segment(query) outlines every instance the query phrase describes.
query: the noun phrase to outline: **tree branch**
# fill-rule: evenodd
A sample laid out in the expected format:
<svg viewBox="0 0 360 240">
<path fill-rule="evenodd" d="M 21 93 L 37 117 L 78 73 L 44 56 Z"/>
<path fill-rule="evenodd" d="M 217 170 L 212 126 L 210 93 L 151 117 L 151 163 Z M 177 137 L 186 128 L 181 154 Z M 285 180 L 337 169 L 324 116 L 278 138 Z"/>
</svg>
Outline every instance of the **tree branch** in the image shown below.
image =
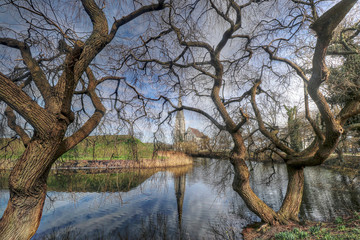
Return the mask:
<svg viewBox="0 0 360 240">
<path fill-rule="evenodd" d="M 288 65 L 293 69 L 294 69 L 300 78 L 306 83 L 310 80 L 308 78 L 302 69 L 296 64 L 288 59 L 276 56 L 274 54 L 269 48 L 269 46 L 264 46 L 263 49 L 268 53 L 271 60 L 275 60 L 286 63 Z"/>
<path fill-rule="evenodd" d="M 56 155 L 59 157 L 66 152 L 75 146 L 89 135 L 98 125 L 105 114 L 106 110 L 104 106 L 99 98 L 96 93 L 96 86 L 106 80 L 114 77 L 105 77 L 98 81 L 96 79 L 91 69 L 88 67 L 86 71 L 89 81 L 87 92 L 91 99 L 92 103 L 95 108 L 93 115 L 84 123 L 80 129 L 71 136 L 67 138 L 62 142 Z"/>
<path fill-rule="evenodd" d="M 238 123 L 234 129 L 232 129 L 232 133 L 233 131 L 234 133 L 238 131 L 238 129 L 239 131 L 241 127 L 248 122 L 249 118 L 248 114 L 244 113 L 243 109 L 240 108 L 240 112 L 242 116 L 242 120 Z"/>
<path fill-rule="evenodd" d="M 346 122 L 349 118 L 354 116 L 358 114 L 360 114 L 360 100 L 358 97 L 357 99 L 353 99 L 352 101 L 347 102 L 340 112 L 337 117 L 337 120 L 340 122 L 341 126 L 344 126 Z"/>
<path fill-rule="evenodd" d="M 25 120 L 29 122 L 40 135 L 45 136 L 45 138 L 49 136 L 49 132 L 53 131 L 53 125 L 57 119 L 55 117 L 42 108 L 15 84 L 9 79 L 4 75 L 0 72 L 0 99 L 7 103 L 10 107 L 20 114 Z"/>
<path fill-rule="evenodd" d="M 30 138 L 24 130 L 23 128 L 16 124 L 16 117 L 12 109 L 8 106 L 7 106 L 5 110 L 5 114 L 8 120 L 8 126 L 19 135 L 25 147 L 27 147 L 28 143 L 30 142 Z"/>
<path fill-rule="evenodd" d="M 267 130 L 263 121 L 260 111 L 257 106 L 256 99 L 256 94 L 258 86 L 260 86 L 262 80 L 258 80 L 254 85 L 251 90 L 251 104 L 253 108 L 259 128 L 260 132 L 268 138 L 275 146 L 288 155 L 292 155 L 295 154 L 295 151 L 284 144 L 276 137 L 276 135 Z"/>
<path fill-rule="evenodd" d="M 51 95 L 51 87 L 43 71 L 38 63 L 32 56 L 29 48 L 26 43 L 18 41 L 18 40 L 7 38 L 0 38 L 0 44 L 13 48 L 20 50 L 23 60 L 25 64 L 29 70 L 34 81 L 36 85 L 43 97 L 46 104 L 48 104 L 48 100 L 50 99 Z"/>
<path fill-rule="evenodd" d="M 358 0 L 342 0 L 330 9 L 327 11 L 314 22 L 310 27 L 316 32 L 318 36 L 321 40 L 330 39 L 334 30 L 343 19 L 350 10 L 355 4 Z"/>
<path fill-rule="evenodd" d="M 64 109 L 68 109 L 70 102 L 65 100 L 70 100 L 79 79 L 91 62 L 96 56 L 106 45 L 112 41 L 119 27 L 127 23 L 141 15 L 148 12 L 163 9 L 164 7 L 164 0 L 160 0 L 158 4 L 153 4 L 142 7 L 139 9 L 120 19 L 115 21 L 109 33 L 108 24 L 107 20 L 102 10 L 99 8 L 94 0 L 82 0 L 83 6 L 93 25 L 93 30 L 86 42 L 84 43 L 77 41 L 73 50 L 68 56 L 68 73 L 74 72 L 66 75 L 66 70 L 61 78 L 62 83 L 58 84 L 62 90 L 65 103 Z M 74 75 L 70 79 L 68 75 Z"/>
<path fill-rule="evenodd" d="M 304 92 L 305 110 L 305 116 L 308 121 L 312 127 L 312 128 L 314 132 L 321 142 L 322 142 L 325 140 L 325 136 L 324 135 L 316 123 L 311 117 L 309 107 L 309 101 L 307 89 L 307 86 L 308 85 L 304 84 Z"/>
<path fill-rule="evenodd" d="M 153 4 L 145 6 L 142 7 L 134 11 L 128 15 L 124 16 L 120 19 L 116 20 L 113 24 L 111 28 L 109 36 L 109 40 L 113 38 L 119 28 L 129 22 L 145 13 L 153 11 L 156 11 L 161 10 L 165 8 L 165 0 L 159 0 L 157 4 Z"/>
</svg>

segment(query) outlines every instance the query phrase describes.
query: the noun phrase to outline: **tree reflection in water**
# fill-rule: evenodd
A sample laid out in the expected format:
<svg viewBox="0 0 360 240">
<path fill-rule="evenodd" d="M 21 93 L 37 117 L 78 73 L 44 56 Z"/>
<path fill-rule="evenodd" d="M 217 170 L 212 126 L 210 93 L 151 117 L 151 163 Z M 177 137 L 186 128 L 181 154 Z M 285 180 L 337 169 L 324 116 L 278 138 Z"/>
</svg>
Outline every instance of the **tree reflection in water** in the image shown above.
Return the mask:
<svg viewBox="0 0 360 240">
<path fill-rule="evenodd" d="M 69 226 L 64 229 L 58 228 L 52 229 L 52 232 L 37 238 L 46 240 L 59 239 L 173 239 L 176 235 L 176 239 L 189 239 L 186 233 L 181 226 L 181 220 L 186 181 L 186 173 L 190 171 L 193 166 L 185 166 L 176 168 L 162 169 L 149 169 L 126 172 L 117 172 L 113 169 L 113 173 L 109 173 L 105 174 L 100 171 L 88 171 L 80 170 L 74 171 L 70 174 L 66 173 L 67 177 L 58 172 L 54 180 L 64 180 L 65 184 L 58 184 L 52 185 L 56 191 L 66 188 L 68 192 L 75 190 L 76 193 L 94 190 L 101 190 L 98 192 L 126 192 L 140 185 L 144 180 L 148 179 L 147 183 L 141 188 L 148 188 L 150 183 L 154 188 L 158 187 L 157 182 L 166 182 L 167 179 L 166 174 L 158 174 L 155 178 L 147 179 L 153 174 L 166 171 L 172 174 L 174 186 L 177 209 L 177 215 L 178 227 L 169 232 L 168 217 L 166 213 L 159 212 L 146 216 L 141 217 L 138 231 L 134 232 L 129 225 L 120 229 L 115 229 L 111 232 L 107 233 L 100 228 L 90 235 L 83 235 L 79 229 Z M 100 183 L 108 182 L 106 188 Z M 112 200 L 109 198 L 104 198 L 102 202 Z M 113 181 L 122 183 L 116 185 L 112 184 Z M 84 182 L 82 184 L 76 183 L 80 180 Z M 73 174 L 80 175 L 75 177 Z M 55 202 L 56 200 L 51 201 Z"/>
<path fill-rule="evenodd" d="M 182 216 L 184 197 L 185 193 L 186 179 L 186 172 L 185 171 L 181 172 L 182 171 L 175 171 L 177 172 L 173 172 L 174 183 L 174 187 L 176 198 L 177 205 L 178 221 L 178 228 L 181 232 L 182 226 Z"/>
</svg>

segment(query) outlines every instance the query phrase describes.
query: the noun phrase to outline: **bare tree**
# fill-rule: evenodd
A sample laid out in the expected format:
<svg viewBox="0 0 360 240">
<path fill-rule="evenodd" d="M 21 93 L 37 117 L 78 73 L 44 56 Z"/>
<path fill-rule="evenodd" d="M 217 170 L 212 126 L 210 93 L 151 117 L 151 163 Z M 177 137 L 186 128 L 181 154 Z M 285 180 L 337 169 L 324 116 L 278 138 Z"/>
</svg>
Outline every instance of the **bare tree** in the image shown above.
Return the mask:
<svg viewBox="0 0 360 240">
<path fill-rule="evenodd" d="M 257 86 L 261 85 L 261 79 L 259 79 L 253 88 L 251 101 L 258 123 L 260 131 L 280 150 L 278 153 L 288 166 L 289 181 L 287 193 L 281 208 L 279 214 L 293 220 L 297 220 L 302 197 L 303 185 L 303 168 L 307 166 L 313 166 L 322 164 L 334 151 L 343 132 L 343 126 L 347 119 L 359 113 L 359 99 L 354 98 L 347 102 L 338 114 L 332 111 L 327 101 L 320 88 L 329 78 L 329 72 L 326 66 L 326 55 L 327 49 L 333 37 L 333 33 L 335 29 L 354 5 L 357 1 L 342 1 L 337 4 L 318 17 L 316 5 L 313 1 L 305 2 L 293 1 L 305 8 L 309 8 L 310 14 L 303 16 L 310 17 L 311 21 L 310 28 L 316 32 L 316 44 L 314 48 L 310 73 L 305 72 L 305 70 L 292 60 L 278 56 L 284 42 L 289 42 L 288 39 L 280 38 L 272 40 L 270 44 L 264 48 L 272 61 L 278 61 L 287 64 L 301 78 L 305 85 L 305 108 L 306 118 L 312 127 L 313 132 L 315 136 L 312 144 L 302 151 L 297 151 L 299 148 L 291 148 L 281 142 L 279 138 L 267 130 L 262 119 L 262 116 L 256 103 Z M 324 125 L 322 130 L 318 122 L 314 120 L 310 115 L 308 94 L 311 97 L 319 112 Z M 299 52 L 299 47 L 295 49 Z"/>
<path fill-rule="evenodd" d="M 8 66 L 15 66 L 6 73 L 0 73 L 0 100 L 7 104 L 6 115 L 9 127 L 19 135 L 26 148 L 11 172 L 9 180 L 10 199 L 7 207 L 0 222 L 0 233 L 1 239 L 27 239 L 31 238 L 39 226 L 46 194 L 46 181 L 51 167 L 57 158 L 83 140 L 98 124 L 105 113 L 105 109 L 97 93 L 99 85 L 109 79 L 120 80 L 124 78 L 113 76 L 108 76 L 97 78 L 91 63 L 108 44 L 112 42 L 120 28 L 140 16 L 151 11 L 162 10 L 165 6 L 164 1 L 146 5 L 134 4 L 132 10 L 109 23 L 104 12 L 105 5 L 100 7 L 94 0 L 83 0 L 80 5 L 77 1 L 65 6 L 64 3 L 45 0 L 41 1 L 3 1 L 1 5 L 13 14 L 18 15 L 17 20 L 23 24 L 20 29 L 12 23 L 1 29 L 0 43 L 6 54 L 14 54 L 20 58 L 22 71 L 12 63 Z M 68 127 L 74 120 L 74 114 L 72 108 L 74 94 L 86 94 L 91 100 L 94 109 L 92 114 L 82 126 L 69 137 L 64 137 Z M 91 20 L 92 28 L 89 33 L 85 33 L 74 24 L 66 24 L 67 17 L 73 18 L 74 9 L 80 15 L 86 13 L 87 17 Z M 33 134 L 29 135 L 18 123 L 14 111 L 33 127 Z M 79 16 L 79 21 L 89 21 Z M 97 59 L 98 63 L 105 59 Z"/>
<path fill-rule="evenodd" d="M 220 130 L 226 131 L 231 135 L 234 145 L 230 159 L 234 169 L 233 189 L 242 197 L 248 207 L 267 224 L 285 224 L 292 220 L 299 221 L 298 217 L 302 196 L 304 182 L 303 167 L 321 164 L 334 150 L 343 130 L 342 125 L 347 118 L 359 112 L 359 101 L 355 100 L 348 103 L 336 118 L 320 90 L 320 86 L 328 77 L 325 61 L 326 51 L 331 40 L 333 31 L 354 5 L 357 0 L 343 0 L 318 17 L 316 5 L 312 0 L 305 4 L 313 14 L 311 29 L 315 30 L 317 43 L 312 54 L 313 58 L 311 78 L 295 63 L 279 56 L 284 42 L 292 44 L 291 39 L 298 34 L 309 34 L 308 15 L 303 12 L 296 1 L 276 4 L 274 5 L 282 10 L 276 12 L 272 6 L 273 2 L 257 4 L 251 1 L 239 3 L 233 0 L 223 1 L 213 1 L 190 1 L 180 6 L 173 1 L 168 15 L 163 17 L 162 30 L 161 34 L 143 41 L 143 45 L 132 50 L 132 58 L 141 69 L 156 69 L 159 65 L 165 68 L 164 78 L 159 77 L 156 82 L 171 87 L 163 92 L 169 96 L 177 96 L 178 87 L 192 104 L 179 107 L 168 97 L 162 96 L 173 109 L 169 114 L 182 110 L 190 111 L 203 115 Z M 274 88 L 273 84 L 264 85 L 266 69 L 272 70 L 273 66 L 263 64 L 264 60 L 259 60 L 264 49 L 272 61 L 285 63 L 298 74 L 305 83 L 310 96 L 320 111 L 325 127 L 324 132 L 310 116 L 309 101 L 307 91 L 305 95 L 306 116 L 316 136 L 312 144 L 304 150 L 294 149 L 286 143 L 267 126 L 256 100 L 262 94 L 273 97 L 266 88 Z M 244 126 L 250 120 L 251 108 L 261 133 L 268 138 L 277 149 L 272 149 L 284 160 L 288 167 L 289 182 L 286 196 L 279 211 L 274 211 L 252 191 L 249 180 L 250 172 L 246 164 L 247 153 Z M 289 32 L 289 39 L 277 38 L 285 32 Z M 281 19 L 290 19 L 289 25 L 282 25 Z M 255 75 L 250 71 L 256 67 L 258 71 Z M 162 46 L 160 52 L 158 46 Z M 266 43 L 273 38 L 272 42 Z M 272 92 L 277 93 L 275 88 Z"/>
</svg>

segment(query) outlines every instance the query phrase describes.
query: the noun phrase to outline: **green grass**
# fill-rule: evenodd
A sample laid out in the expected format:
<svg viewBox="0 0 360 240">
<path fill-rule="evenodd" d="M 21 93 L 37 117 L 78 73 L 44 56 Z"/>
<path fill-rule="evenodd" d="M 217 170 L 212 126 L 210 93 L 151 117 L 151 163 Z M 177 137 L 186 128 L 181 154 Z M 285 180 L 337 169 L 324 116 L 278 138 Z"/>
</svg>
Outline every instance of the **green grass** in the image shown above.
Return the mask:
<svg viewBox="0 0 360 240">
<path fill-rule="evenodd" d="M 124 136 L 107 135 L 103 136 L 90 136 L 80 143 L 75 147 L 66 153 L 60 158 L 63 160 L 127 160 L 136 158 L 136 153 L 138 158 L 151 158 L 153 153 L 153 144 L 149 143 L 143 143 L 137 139 L 133 139 L 129 136 Z"/>
<path fill-rule="evenodd" d="M 153 143 L 142 143 L 140 140 L 127 135 L 103 135 L 101 136 L 89 136 L 72 149 L 60 157 L 58 161 L 79 160 L 128 160 L 135 159 L 137 154 L 137 159 L 148 158 L 152 158 L 153 150 Z M 5 146 L 11 141 L 8 146 L 0 151 L 0 160 L 15 160 L 19 158 L 24 151 L 24 147 L 19 139 L 12 141 L 9 139 L 0 139 L 0 149 Z"/>
<path fill-rule="evenodd" d="M 307 239 L 307 238 L 309 234 L 308 232 L 299 230 L 298 228 L 295 228 L 291 231 L 287 231 L 278 233 L 274 236 L 276 240 L 288 240 L 303 239 Z"/>
<path fill-rule="evenodd" d="M 337 224 L 342 224 L 343 222 L 343 221 L 342 217 L 336 217 L 335 222 Z"/>
<path fill-rule="evenodd" d="M 327 223 L 319 223 L 310 227 L 304 227 L 301 229 L 295 228 L 290 231 L 279 232 L 274 235 L 274 239 L 279 240 L 305 239 L 309 239 L 340 240 L 356 240 L 360 239 L 360 213 L 354 212 L 352 216 L 344 218 L 342 217 L 338 217 L 333 220 L 333 222 Z"/>
<path fill-rule="evenodd" d="M 320 231 L 320 226 L 318 225 L 314 226 L 311 226 L 309 230 L 311 235 L 312 233 L 313 235 Z"/>
</svg>

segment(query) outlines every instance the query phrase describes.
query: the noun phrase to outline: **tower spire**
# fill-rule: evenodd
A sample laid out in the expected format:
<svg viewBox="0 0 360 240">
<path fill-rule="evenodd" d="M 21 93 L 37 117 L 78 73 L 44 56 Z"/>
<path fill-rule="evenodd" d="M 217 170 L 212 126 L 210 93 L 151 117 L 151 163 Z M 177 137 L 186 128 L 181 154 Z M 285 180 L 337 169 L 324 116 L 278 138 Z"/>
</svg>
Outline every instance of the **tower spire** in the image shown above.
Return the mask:
<svg viewBox="0 0 360 240">
<path fill-rule="evenodd" d="M 178 105 L 179 108 L 182 107 L 182 103 L 181 94 L 181 86 L 179 89 Z"/>
</svg>

